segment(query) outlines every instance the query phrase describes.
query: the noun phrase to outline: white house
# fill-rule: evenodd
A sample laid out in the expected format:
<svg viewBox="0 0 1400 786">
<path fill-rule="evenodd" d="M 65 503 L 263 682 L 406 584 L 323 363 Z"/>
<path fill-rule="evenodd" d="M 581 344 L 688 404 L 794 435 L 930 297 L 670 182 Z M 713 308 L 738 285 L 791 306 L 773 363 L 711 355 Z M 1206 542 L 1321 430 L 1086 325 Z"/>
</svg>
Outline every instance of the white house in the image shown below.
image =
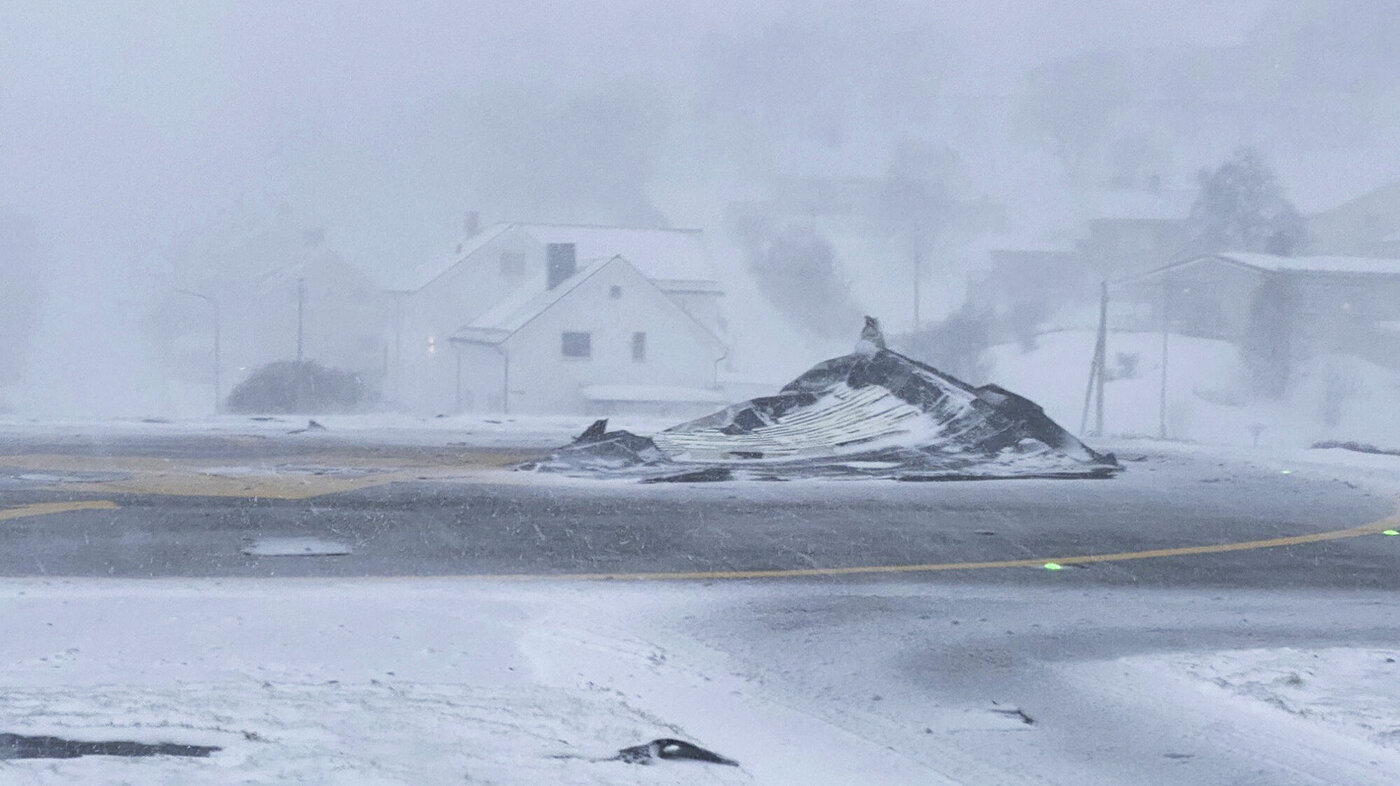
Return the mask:
<svg viewBox="0 0 1400 786">
<path fill-rule="evenodd" d="M 489 362 L 480 358 L 480 347 L 497 345 L 450 340 L 463 326 L 502 329 L 500 320 L 537 297 L 547 299 L 563 295 L 548 286 L 549 248 L 571 247 L 579 274 L 597 274 L 596 264 L 620 256 L 648 288 L 623 287 L 657 293 L 682 316 L 722 343 L 727 330 L 718 306 L 722 291 L 714 276 L 701 231 L 513 223 L 501 223 L 469 234 L 446 256 L 413 270 L 392 288 L 393 310 L 388 397 L 407 410 L 433 414 L 460 411 L 499 411 L 508 404 L 513 411 L 580 412 L 597 407 L 574 395 L 546 406 L 503 394 L 500 384 L 480 384 L 476 370 L 480 362 L 500 377 L 501 359 L 492 349 Z M 635 325 L 633 331 L 648 334 L 650 360 L 628 368 L 617 384 L 640 385 L 680 388 L 714 386 L 714 353 L 704 350 L 706 373 L 698 376 L 688 368 L 669 373 L 671 361 L 661 362 L 662 353 L 698 351 L 693 344 L 683 349 L 666 337 L 671 329 L 649 323 Z M 518 383 L 525 367 L 562 369 L 580 365 L 561 356 L 557 345 L 546 351 L 520 337 L 499 345 L 502 351 L 512 348 L 512 373 Z M 588 384 L 595 387 L 606 383 L 600 378 Z M 590 364 L 602 368 L 601 355 Z M 662 321 L 676 319 L 674 311 Z M 640 401 L 634 409 L 650 406 Z M 634 304 L 640 309 L 649 299 Z"/>
<path fill-rule="evenodd" d="M 450 340 L 457 354 L 455 390 L 459 411 L 472 409 L 513 413 L 611 413 L 619 410 L 661 412 L 708 410 L 725 401 L 716 384 L 717 370 L 726 353 L 724 343 L 621 255 L 575 267 L 570 246 L 553 245 L 553 263 L 539 287 L 527 287 L 453 333 Z"/>
</svg>

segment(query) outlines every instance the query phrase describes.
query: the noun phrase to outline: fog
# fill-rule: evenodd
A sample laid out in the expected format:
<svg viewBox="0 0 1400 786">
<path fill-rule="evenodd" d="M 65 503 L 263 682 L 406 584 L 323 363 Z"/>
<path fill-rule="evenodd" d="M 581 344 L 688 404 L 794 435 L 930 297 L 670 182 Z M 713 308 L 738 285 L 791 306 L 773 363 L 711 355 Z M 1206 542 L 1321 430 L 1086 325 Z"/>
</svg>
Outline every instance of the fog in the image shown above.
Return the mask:
<svg viewBox="0 0 1400 786">
<path fill-rule="evenodd" d="M 994 249 L 1080 250 L 1101 203 L 1173 203 L 1186 220 L 1200 177 L 1243 148 L 1258 152 L 1290 206 L 1306 216 L 1333 208 L 1400 178 L 1400 12 L 1388 3 L 1308 1 L 819 3 L 793 2 L 656 3 L 616 1 L 596 3 L 94 3 L 58 8 L 47 2 L 8 2 L 0 12 L 0 411 L 21 416 L 198 414 L 207 410 L 207 305 L 176 290 L 219 296 L 226 313 L 243 297 L 235 283 L 311 260 L 350 264 L 387 283 L 460 243 L 465 213 L 476 210 L 484 223 L 518 221 L 703 229 L 724 297 L 734 376 L 776 378 L 854 340 L 862 313 L 880 314 L 891 331 L 914 334 L 970 309 Z M 804 187 L 826 182 L 881 184 L 874 205 L 844 212 L 806 201 Z M 1097 286 L 1082 287 L 1085 307 L 1041 328 L 1092 327 Z M 817 280 L 783 264 L 784 253 L 827 259 Z M 231 359 L 222 369 L 224 395 L 248 370 Z M 1152 265 L 1129 264 L 1123 270 L 1095 268 L 1093 278 L 1116 278 Z M 1022 305 L 984 288 L 999 314 Z M 263 354 L 290 360 L 290 338 Z M 911 295 L 910 257 L 922 267 Z M 1091 358 L 1083 356 L 1071 372 L 1081 379 Z M 232 321 L 223 339 L 242 341 Z"/>
</svg>

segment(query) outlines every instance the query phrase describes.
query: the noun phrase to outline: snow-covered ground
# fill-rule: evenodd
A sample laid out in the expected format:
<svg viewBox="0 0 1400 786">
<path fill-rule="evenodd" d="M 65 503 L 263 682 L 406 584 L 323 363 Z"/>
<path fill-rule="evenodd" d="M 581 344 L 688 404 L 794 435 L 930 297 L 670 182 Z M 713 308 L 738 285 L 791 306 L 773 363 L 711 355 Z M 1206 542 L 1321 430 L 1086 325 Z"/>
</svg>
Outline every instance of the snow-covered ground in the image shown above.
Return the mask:
<svg viewBox="0 0 1400 786">
<path fill-rule="evenodd" d="M 20 784 L 350 783 L 637 784 L 915 782 L 917 769 L 885 757 L 882 746 L 788 709 L 724 669 L 721 659 L 699 647 L 672 652 L 645 637 L 649 589 L 638 585 L 604 591 L 560 585 L 524 588 L 461 580 L 259 581 L 0 580 L 0 733 L 222 746 L 210 759 L 86 757 L 0 761 L 0 782 Z M 687 739 L 740 762 L 740 767 L 667 760 L 647 766 L 609 760 L 619 749 L 663 737 Z M 695 604 L 673 588 L 665 593 L 671 611 Z"/>
<path fill-rule="evenodd" d="M 1213 704 L 1235 705 L 1243 711 L 1260 711 L 1273 714 L 1279 722 L 1301 722 L 1316 728 L 1319 734 L 1328 734 L 1400 752 L 1400 642 L 1391 648 L 1287 648 L 1178 653 L 1122 659 L 1121 663 L 1162 684 L 1175 684 Z"/>
<path fill-rule="evenodd" d="M 1289 393 L 1278 401 L 1252 399 L 1242 381 L 1236 348 L 1228 342 L 1172 335 L 1169 340 L 1166 420 L 1169 438 L 1215 444 L 1253 445 L 1254 427 L 1259 426 L 1258 445 L 1269 447 L 1304 447 L 1322 440 L 1356 441 L 1400 450 L 1400 373 L 1354 358 L 1330 356 L 1311 359 L 1295 368 Z M 1064 331 L 1041 335 L 1031 353 L 1013 345 L 1000 345 L 988 351 L 989 379 L 1039 403 L 1052 418 L 1071 431 L 1079 431 L 1095 337 L 1091 331 Z M 1105 432 L 1112 435 L 1159 435 L 1162 334 L 1113 332 L 1108 336 L 1107 363 L 1112 377 L 1105 385 Z M 1336 400 L 1336 424 L 1326 423 L 1329 397 Z"/>
<path fill-rule="evenodd" d="M 37 759 L 0 761 L 0 782 L 20 784 L 346 783 L 641 784 L 894 784 L 1062 782 L 1122 782 L 1089 778 L 1095 765 L 1058 746 L 1078 732 L 1061 717 L 1083 711 L 1027 690 L 1027 676 L 1005 670 L 1028 653 L 994 652 L 976 638 L 960 644 L 1001 677 L 978 683 L 980 698 L 901 683 L 878 669 L 840 676 L 860 664 L 903 652 L 907 631 L 883 641 L 878 631 L 941 624 L 972 613 L 997 615 L 996 625 L 1025 630 L 1055 627 L 1044 612 L 1071 599 L 1059 591 L 1038 600 L 1002 590 L 878 585 L 728 584 L 701 593 L 685 585 L 503 585 L 460 580 L 113 580 L 0 581 L 5 614 L 0 624 L 0 733 L 221 746 L 211 757 Z M 1121 705 L 1141 707 L 1143 730 L 1158 727 L 1169 756 L 1209 758 L 1205 739 L 1189 744 L 1196 727 L 1280 757 L 1332 758 L 1341 783 L 1381 782 L 1400 771 L 1400 648 L 1341 647 L 1223 651 L 1181 646 L 1162 653 L 1085 661 L 1082 654 L 1033 679 L 1104 711 L 1084 727 L 1103 730 Z M 1203 599 L 1170 592 L 1076 600 L 1081 615 L 1114 608 L 1148 626 L 1185 626 Z M 661 737 L 685 738 L 741 762 L 738 768 L 687 761 L 629 764 L 610 759 L 618 749 Z M 743 624 L 736 610 L 775 608 L 795 627 L 776 627 L 768 643 L 717 640 L 714 625 Z M 882 615 L 851 618 L 833 610 L 852 601 L 879 603 Z M 786 643 L 806 629 L 821 633 L 806 648 Z M 834 672 L 837 686 L 809 689 Z M 1264 615 L 1258 599 L 1237 602 Z M 1338 602 L 1341 616 L 1357 601 Z M 1369 770 L 1375 781 L 1350 777 Z"/>
</svg>

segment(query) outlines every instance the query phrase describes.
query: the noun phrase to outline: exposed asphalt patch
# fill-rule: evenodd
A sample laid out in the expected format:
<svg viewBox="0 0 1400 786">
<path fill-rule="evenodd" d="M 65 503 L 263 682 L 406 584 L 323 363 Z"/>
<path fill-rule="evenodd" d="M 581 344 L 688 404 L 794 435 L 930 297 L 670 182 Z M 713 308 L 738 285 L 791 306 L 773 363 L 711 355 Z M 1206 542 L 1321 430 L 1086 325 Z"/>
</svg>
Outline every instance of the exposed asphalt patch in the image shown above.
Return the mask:
<svg viewBox="0 0 1400 786">
<path fill-rule="evenodd" d="M 31 736 L 0 732 L 0 760 L 15 759 L 68 759 L 91 755 L 133 757 L 168 756 L 205 757 L 222 749 L 217 746 L 190 745 L 174 743 L 145 743 L 130 741 L 90 741 L 72 740 L 51 736 Z"/>
<path fill-rule="evenodd" d="M 251 556 L 269 557 L 284 556 L 342 556 L 352 553 L 351 546 L 342 542 L 313 537 L 267 537 L 256 539 L 249 545 L 241 549 L 241 553 Z"/>
</svg>

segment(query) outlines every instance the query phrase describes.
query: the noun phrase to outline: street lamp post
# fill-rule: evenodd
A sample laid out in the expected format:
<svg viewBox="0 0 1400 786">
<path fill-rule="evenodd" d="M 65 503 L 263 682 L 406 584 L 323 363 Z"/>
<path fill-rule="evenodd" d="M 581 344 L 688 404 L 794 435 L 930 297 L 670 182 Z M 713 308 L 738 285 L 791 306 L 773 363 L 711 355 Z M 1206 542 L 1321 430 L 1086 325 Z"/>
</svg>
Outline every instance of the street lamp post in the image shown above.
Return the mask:
<svg viewBox="0 0 1400 786">
<path fill-rule="evenodd" d="M 175 289 L 176 293 L 198 298 L 206 302 L 212 307 L 214 319 L 213 346 L 213 369 L 215 408 L 215 414 L 221 414 L 222 410 L 221 379 L 221 321 L 220 308 L 216 299 L 207 295 L 184 289 Z"/>
</svg>

